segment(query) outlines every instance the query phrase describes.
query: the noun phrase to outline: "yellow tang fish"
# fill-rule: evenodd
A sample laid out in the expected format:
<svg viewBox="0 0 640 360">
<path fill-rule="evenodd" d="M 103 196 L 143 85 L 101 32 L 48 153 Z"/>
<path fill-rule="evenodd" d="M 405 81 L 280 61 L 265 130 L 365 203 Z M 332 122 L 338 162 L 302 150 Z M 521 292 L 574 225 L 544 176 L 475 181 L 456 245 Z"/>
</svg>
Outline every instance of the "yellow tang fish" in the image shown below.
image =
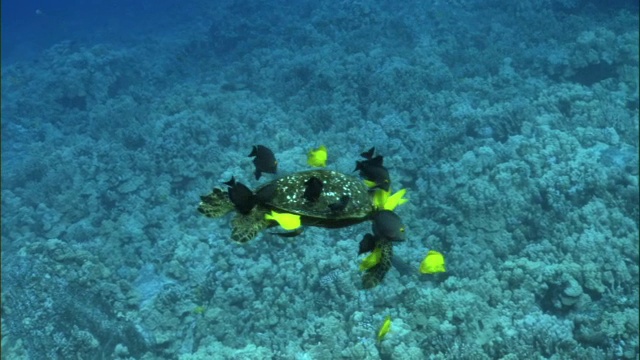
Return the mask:
<svg viewBox="0 0 640 360">
<path fill-rule="evenodd" d="M 279 213 L 272 210 L 271 213 L 265 214 L 265 219 L 269 220 L 273 220 L 277 222 L 283 229 L 288 230 L 294 230 L 300 227 L 301 225 L 300 215 L 293 214 L 287 213 Z"/>
<path fill-rule="evenodd" d="M 406 193 L 406 189 L 402 189 L 398 191 L 392 195 L 390 195 L 390 191 L 386 191 L 382 189 L 376 189 L 373 197 L 374 207 L 377 209 L 391 210 L 392 211 L 399 205 L 405 204 L 408 200 L 404 196 Z"/>
<path fill-rule="evenodd" d="M 373 198 L 373 204 L 376 209 L 380 209 L 384 208 L 384 203 L 388 200 L 390 193 L 389 191 L 386 191 L 382 189 L 377 189 L 374 191 Z"/>
<path fill-rule="evenodd" d="M 390 315 L 387 315 L 378 333 L 377 340 L 378 343 L 382 342 L 381 341 L 390 330 L 391 328 L 391 319 Z"/>
<path fill-rule="evenodd" d="M 322 145 L 317 149 L 313 150 L 309 150 L 307 163 L 311 166 L 316 167 L 325 167 L 326 165 L 328 155 L 326 147 Z"/>
<path fill-rule="evenodd" d="M 376 247 L 368 256 L 363 259 L 360 265 L 360 271 L 364 271 L 369 269 L 373 267 L 379 263 L 381 259 L 382 251 L 381 247 Z"/>
<path fill-rule="evenodd" d="M 445 263 L 445 259 L 443 255 L 439 252 L 434 250 L 430 250 L 423 261 L 421 262 L 420 267 L 420 272 L 424 274 L 430 274 L 444 272 L 446 271 Z"/>
<path fill-rule="evenodd" d="M 401 205 L 408 201 L 404 196 L 406 193 L 406 189 L 401 189 L 392 195 L 388 197 L 383 206 L 385 210 L 393 210 L 399 205 Z"/>
</svg>

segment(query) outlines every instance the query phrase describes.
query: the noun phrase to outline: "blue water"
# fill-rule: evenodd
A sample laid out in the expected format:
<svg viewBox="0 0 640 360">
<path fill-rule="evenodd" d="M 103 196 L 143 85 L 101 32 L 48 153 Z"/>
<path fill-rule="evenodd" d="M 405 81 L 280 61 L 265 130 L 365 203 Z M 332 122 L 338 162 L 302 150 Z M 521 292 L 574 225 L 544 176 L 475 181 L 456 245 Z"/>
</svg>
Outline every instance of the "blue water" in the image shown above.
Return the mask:
<svg viewBox="0 0 640 360">
<path fill-rule="evenodd" d="M 192 2 L 170 1 L 149 2 L 145 1 L 108 1 L 91 0 L 87 1 L 6 1 L 2 3 L 2 58 L 3 62 L 35 60 L 41 52 L 61 41 L 75 41 L 89 44 L 102 43 L 120 43 L 137 39 L 144 36 L 162 33 L 184 26 L 198 15 L 197 8 L 203 5 Z"/>
<path fill-rule="evenodd" d="M 638 359 L 639 284 L 638 89 L 638 1 L 529 0 L 525 1 L 188 1 L 90 1 L 2 1 L 2 359 Z M 359 241 L 372 230 L 370 220 L 338 229 L 307 226 L 297 238 L 278 237 L 271 228 L 244 245 L 231 242 L 234 214 L 211 220 L 197 211 L 201 198 L 233 177 L 252 189 L 280 177 L 308 169 L 307 152 L 324 144 L 329 151 L 327 168 L 357 177 L 353 169 L 361 154 L 374 145 L 390 175 L 392 192 L 406 188 L 408 201 L 394 210 L 404 224 L 406 241 L 393 243 L 392 267 L 377 287 L 363 290 Z M 271 148 L 278 161 L 278 172 L 255 179 L 250 150 L 257 143 Z M 422 275 L 418 270 L 429 249 L 443 253 L 447 272 Z M 392 319 L 391 329 L 384 337 L 377 334 L 387 315 Z"/>
</svg>

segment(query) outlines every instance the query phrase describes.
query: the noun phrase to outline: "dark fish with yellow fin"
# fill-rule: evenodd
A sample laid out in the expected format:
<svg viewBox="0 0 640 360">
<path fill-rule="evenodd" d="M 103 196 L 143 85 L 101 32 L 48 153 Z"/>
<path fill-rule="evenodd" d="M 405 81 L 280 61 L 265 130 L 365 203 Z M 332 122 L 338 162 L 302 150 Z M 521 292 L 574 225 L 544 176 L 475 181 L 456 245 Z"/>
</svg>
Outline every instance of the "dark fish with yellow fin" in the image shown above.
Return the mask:
<svg viewBox="0 0 640 360">
<path fill-rule="evenodd" d="M 388 170 L 383 166 L 368 165 L 361 163 L 357 165 L 357 169 L 360 170 L 360 176 L 365 179 L 365 183 L 371 188 L 379 188 L 389 192 L 391 182 Z"/>
<path fill-rule="evenodd" d="M 305 200 L 310 202 L 314 202 L 318 201 L 322 191 L 323 185 L 322 181 L 314 176 L 310 178 L 305 182 L 305 190 L 303 196 Z"/>
<path fill-rule="evenodd" d="M 248 214 L 253 208 L 256 204 L 255 198 L 253 193 L 248 187 L 241 183 L 236 181 L 233 175 L 230 180 L 223 183 L 228 186 L 228 195 L 231 202 L 234 206 L 237 211 L 242 214 Z"/>
<path fill-rule="evenodd" d="M 383 158 L 381 155 L 373 156 L 375 148 L 372 148 L 360 155 L 367 160 L 356 161 L 356 167 L 354 171 L 359 171 L 360 176 L 364 178 L 367 185 L 371 188 L 379 188 L 389 192 L 391 182 L 388 170 L 383 165 Z"/>
<path fill-rule="evenodd" d="M 368 187 L 373 189 L 377 188 L 382 189 L 386 191 L 390 188 L 390 181 L 384 173 L 380 173 L 369 176 L 369 179 L 365 179 L 365 183 Z M 380 169 L 385 171 L 387 170 L 385 169 Z"/>
<path fill-rule="evenodd" d="M 379 210 L 372 217 L 372 228 L 373 232 L 376 237 L 390 241 L 401 241 L 405 239 L 405 227 L 398 215 L 389 210 Z"/>
<path fill-rule="evenodd" d="M 253 161 L 255 168 L 254 172 L 256 180 L 259 180 L 263 172 L 268 173 L 275 174 L 277 171 L 277 161 L 273 152 L 268 148 L 262 145 L 255 145 L 248 157 L 254 157 Z"/>
</svg>

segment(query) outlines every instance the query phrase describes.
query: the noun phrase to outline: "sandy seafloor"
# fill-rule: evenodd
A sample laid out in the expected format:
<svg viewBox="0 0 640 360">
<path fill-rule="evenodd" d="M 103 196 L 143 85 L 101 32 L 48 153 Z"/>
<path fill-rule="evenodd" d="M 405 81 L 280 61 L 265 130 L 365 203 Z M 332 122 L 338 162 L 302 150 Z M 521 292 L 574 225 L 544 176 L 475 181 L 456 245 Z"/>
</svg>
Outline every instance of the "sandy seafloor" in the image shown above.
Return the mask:
<svg viewBox="0 0 640 360">
<path fill-rule="evenodd" d="M 365 1 L 225 1 L 201 5 L 190 21 L 112 41 L 87 34 L 80 40 L 58 41 L 31 59 L 2 63 L 2 359 L 638 359 L 639 252 L 638 227 L 638 2 L 590 3 L 578 0 L 482 1 L 455 0 L 381 2 Z M 407 240 L 395 246 L 396 265 L 377 289 L 360 290 L 358 242 L 370 228 L 369 222 L 342 229 L 309 228 L 296 239 L 265 234 L 243 246 L 230 242 L 230 217 L 211 220 L 195 211 L 200 197 L 233 176 L 252 187 L 274 178 L 268 174 L 256 182 L 248 152 L 255 143 L 273 148 L 279 161 L 279 176 L 306 169 L 306 151 L 323 143 L 329 150 L 328 168 L 351 173 L 360 153 L 373 145 L 385 158 L 395 189 L 407 188 L 409 201 L 396 210 L 406 224 Z M 429 249 L 440 250 L 447 258 L 447 273 L 421 276 L 416 269 Z M 375 336 L 386 314 L 392 316 L 392 331 L 378 344 Z"/>
</svg>

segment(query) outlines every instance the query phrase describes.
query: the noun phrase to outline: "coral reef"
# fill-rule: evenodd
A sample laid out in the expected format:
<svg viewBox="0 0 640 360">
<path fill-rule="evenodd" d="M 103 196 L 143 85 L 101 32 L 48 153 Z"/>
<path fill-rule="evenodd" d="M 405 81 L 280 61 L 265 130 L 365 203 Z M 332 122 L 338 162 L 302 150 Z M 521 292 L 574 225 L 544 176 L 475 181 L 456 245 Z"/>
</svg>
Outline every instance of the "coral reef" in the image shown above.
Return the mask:
<svg viewBox="0 0 640 360">
<path fill-rule="evenodd" d="M 172 29 L 119 42 L 88 39 L 55 43 L 34 60 L 2 64 L 2 358 L 55 359 L 84 358 L 143 359 L 560 359 L 638 359 L 639 286 L 638 87 L 638 9 L 576 0 L 520 1 L 408 1 L 392 3 L 365 1 L 276 1 L 267 6 L 248 1 L 195 2 L 193 21 L 167 24 Z M 213 222 L 195 211 L 199 197 L 232 177 L 255 189 L 249 152 L 254 144 L 266 144 L 276 153 L 280 175 L 306 169 L 306 152 L 323 144 L 329 151 L 328 168 L 350 173 L 360 153 L 374 145 L 392 174 L 393 190 L 406 188 L 409 202 L 396 210 L 406 226 L 407 240 L 394 247 L 394 265 L 381 286 L 367 291 L 359 289 L 358 242 L 370 228 L 369 222 L 342 229 L 309 228 L 293 239 L 264 233 L 242 247 L 230 241 L 228 218 Z M 448 272 L 421 276 L 417 267 L 429 248 L 444 253 Z M 376 333 L 386 314 L 394 320 L 390 332 L 377 344 Z"/>
</svg>

